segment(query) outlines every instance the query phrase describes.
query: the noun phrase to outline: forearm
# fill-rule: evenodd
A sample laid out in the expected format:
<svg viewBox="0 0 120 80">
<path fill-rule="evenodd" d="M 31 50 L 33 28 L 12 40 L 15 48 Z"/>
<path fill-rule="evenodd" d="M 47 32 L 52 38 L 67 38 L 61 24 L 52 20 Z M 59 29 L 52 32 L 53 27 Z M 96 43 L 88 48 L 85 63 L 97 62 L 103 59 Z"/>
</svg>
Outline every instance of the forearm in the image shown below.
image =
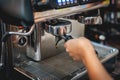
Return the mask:
<svg viewBox="0 0 120 80">
<path fill-rule="evenodd" d="M 88 72 L 89 76 L 91 80 L 112 80 L 112 79 L 102 65 L 97 57 L 96 52 L 95 54 L 94 48 L 89 40 L 84 37 L 81 37 L 77 39 L 74 39 L 67 41 L 65 45 L 67 53 L 68 51 L 69 53 L 69 55 L 75 60 L 82 60 L 85 65 Z"/>
<path fill-rule="evenodd" d="M 96 55 L 86 55 L 86 56 L 83 61 L 83 62 L 85 65 L 88 72 L 89 78 L 92 80 L 112 80 L 112 79 L 105 69 L 104 68 L 98 59 Z M 95 54 L 95 53 L 94 52 L 94 54 Z"/>
</svg>

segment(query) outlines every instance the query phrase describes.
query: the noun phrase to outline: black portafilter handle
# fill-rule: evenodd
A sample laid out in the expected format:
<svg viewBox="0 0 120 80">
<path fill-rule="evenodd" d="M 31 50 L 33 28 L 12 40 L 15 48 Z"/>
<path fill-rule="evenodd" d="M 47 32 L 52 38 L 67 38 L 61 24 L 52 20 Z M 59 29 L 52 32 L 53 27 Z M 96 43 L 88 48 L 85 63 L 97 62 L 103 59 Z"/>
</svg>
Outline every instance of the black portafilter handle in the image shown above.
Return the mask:
<svg viewBox="0 0 120 80">
<path fill-rule="evenodd" d="M 64 38 L 65 42 L 66 42 L 71 39 L 72 39 L 74 38 L 70 35 L 64 35 Z"/>
<path fill-rule="evenodd" d="M 71 39 L 72 39 L 74 38 L 70 35 L 65 35 L 57 37 L 59 38 L 56 43 L 55 45 L 56 49 L 58 46 L 57 45 L 61 39 L 64 39 L 65 41 L 66 42 Z"/>
</svg>

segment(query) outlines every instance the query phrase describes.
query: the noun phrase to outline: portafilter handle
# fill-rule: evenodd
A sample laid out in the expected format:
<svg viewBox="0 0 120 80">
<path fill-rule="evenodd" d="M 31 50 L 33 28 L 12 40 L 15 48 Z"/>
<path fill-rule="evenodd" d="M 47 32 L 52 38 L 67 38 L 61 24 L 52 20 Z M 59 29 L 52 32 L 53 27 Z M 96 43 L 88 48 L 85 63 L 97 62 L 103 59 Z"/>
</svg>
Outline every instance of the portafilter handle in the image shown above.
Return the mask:
<svg viewBox="0 0 120 80">
<path fill-rule="evenodd" d="M 66 42 L 71 39 L 72 39 L 74 38 L 70 35 L 63 35 L 65 36 L 61 38 L 65 40 L 65 42 Z"/>
<path fill-rule="evenodd" d="M 74 38 L 70 35 L 66 35 L 66 34 L 62 36 L 58 36 L 57 35 L 58 39 L 56 42 L 55 47 L 57 48 L 58 47 L 57 44 L 58 44 L 60 40 L 64 39 L 65 41 L 66 42 L 71 39 L 72 39 Z"/>
</svg>

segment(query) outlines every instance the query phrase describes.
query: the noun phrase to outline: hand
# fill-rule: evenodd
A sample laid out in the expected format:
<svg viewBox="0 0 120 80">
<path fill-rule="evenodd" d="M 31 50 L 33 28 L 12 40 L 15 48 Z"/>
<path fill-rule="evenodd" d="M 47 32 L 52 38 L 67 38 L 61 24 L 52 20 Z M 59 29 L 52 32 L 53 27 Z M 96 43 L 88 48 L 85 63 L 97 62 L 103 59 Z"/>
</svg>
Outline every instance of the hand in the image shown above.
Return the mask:
<svg viewBox="0 0 120 80">
<path fill-rule="evenodd" d="M 72 39 L 66 42 L 64 46 L 66 47 L 66 50 L 69 54 L 74 60 L 82 60 L 80 59 L 84 60 L 84 58 L 88 55 L 96 55 L 95 52 L 95 51 L 90 41 L 84 37 L 79 37 L 81 38 L 73 39 Z"/>
<path fill-rule="evenodd" d="M 94 49 L 90 41 L 87 39 L 83 37 L 81 37 L 77 39 L 72 39 L 66 42 L 64 46 L 66 47 L 66 51 L 70 53 L 68 54 L 75 60 L 82 60 L 82 61 L 86 67 L 86 69 L 87 69 L 90 80 L 105 80 L 103 79 L 108 80 L 112 80 L 112 79 L 105 69 L 102 65 L 97 57 Z"/>
</svg>

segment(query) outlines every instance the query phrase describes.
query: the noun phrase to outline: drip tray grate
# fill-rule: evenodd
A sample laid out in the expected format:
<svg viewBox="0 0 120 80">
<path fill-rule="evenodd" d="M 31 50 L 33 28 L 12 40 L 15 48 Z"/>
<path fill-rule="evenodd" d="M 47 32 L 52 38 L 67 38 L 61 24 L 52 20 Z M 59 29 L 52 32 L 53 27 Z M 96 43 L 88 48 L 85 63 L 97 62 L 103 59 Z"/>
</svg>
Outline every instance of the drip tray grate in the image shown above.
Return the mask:
<svg viewBox="0 0 120 80">
<path fill-rule="evenodd" d="M 36 62 L 32 61 L 22 63 L 19 67 L 30 73 L 34 75 L 39 79 L 37 80 L 41 79 L 39 80 L 74 80 L 81 77 L 82 76 L 87 72 L 82 62 L 77 62 L 73 61 L 73 59 L 67 54 L 69 53 L 64 52 L 62 53 L 57 55 L 46 59 L 40 62 Z M 118 54 L 118 50 L 114 48 L 102 45 L 96 43 L 92 43 L 98 54 L 98 56 L 101 62 L 103 63 L 107 61 Z"/>
</svg>

